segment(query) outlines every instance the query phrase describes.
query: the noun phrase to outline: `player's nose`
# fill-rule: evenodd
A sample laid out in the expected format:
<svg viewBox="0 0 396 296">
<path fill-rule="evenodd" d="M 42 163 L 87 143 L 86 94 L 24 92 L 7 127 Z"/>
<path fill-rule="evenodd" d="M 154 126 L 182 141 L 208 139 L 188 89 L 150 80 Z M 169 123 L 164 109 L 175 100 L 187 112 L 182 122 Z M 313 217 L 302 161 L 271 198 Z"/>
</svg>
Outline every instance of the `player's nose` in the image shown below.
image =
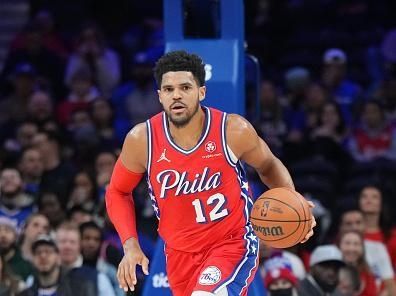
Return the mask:
<svg viewBox="0 0 396 296">
<path fill-rule="evenodd" d="M 173 100 L 178 100 L 182 99 L 181 91 L 176 88 L 173 92 Z"/>
</svg>

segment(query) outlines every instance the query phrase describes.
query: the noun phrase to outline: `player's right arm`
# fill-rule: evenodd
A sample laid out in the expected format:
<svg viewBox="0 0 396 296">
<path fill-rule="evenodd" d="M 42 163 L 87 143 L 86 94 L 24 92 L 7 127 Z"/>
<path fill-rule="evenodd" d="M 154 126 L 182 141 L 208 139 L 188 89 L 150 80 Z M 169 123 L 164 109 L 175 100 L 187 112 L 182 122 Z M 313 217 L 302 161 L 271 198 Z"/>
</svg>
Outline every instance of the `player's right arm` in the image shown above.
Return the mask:
<svg viewBox="0 0 396 296">
<path fill-rule="evenodd" d="M 138 184 L 146 170 L 147 152 L 147 131 L 145 123 L 142 123 L 135 126 L 127 135 L 124 141 L 121 153 L 114 168 L 110 182 L 106 190 L 106 206 L 108 215 L 118 233 L 123 244 L 124 256 L 119 265 L 117 273 L 117 277 L 121 288 L 127 291 L 129 286 L 129 290 L 133 291 L 137 281 L 136 276 L 136 264 L 141 265 L 144 273 L 148 275 L 148 265 L 149 261 L 142 251 L 138 242 L 136 226 L 134 201 L 131 193 Z"/>
</svg>

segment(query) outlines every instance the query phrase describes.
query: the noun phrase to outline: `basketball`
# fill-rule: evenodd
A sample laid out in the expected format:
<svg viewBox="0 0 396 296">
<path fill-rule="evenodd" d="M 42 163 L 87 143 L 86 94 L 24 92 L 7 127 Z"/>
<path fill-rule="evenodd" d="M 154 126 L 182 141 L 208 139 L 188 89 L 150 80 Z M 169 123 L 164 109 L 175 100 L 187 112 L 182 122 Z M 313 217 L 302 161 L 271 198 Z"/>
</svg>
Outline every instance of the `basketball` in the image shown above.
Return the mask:
<svg viewBox="0 0 396 296">
<path fill-rule="evenodd" d="M 250 221 L 257 236 L 268 245 L 275 248 L 287 248 L 295 245 L 302 241 L 311 228 L 311 212 L 308 204 L 304 197 L 297 192 L 287 188 L 273 188 L 263 193 L 254 203 L 250 216 Z"/>
</svg>

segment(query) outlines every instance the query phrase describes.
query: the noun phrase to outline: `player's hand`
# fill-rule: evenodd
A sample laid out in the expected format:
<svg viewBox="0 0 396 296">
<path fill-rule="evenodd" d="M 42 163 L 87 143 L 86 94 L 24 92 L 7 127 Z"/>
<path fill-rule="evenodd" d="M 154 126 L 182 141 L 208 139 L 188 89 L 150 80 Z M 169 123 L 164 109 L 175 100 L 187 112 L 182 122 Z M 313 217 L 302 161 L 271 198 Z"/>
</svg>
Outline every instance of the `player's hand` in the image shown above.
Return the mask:
<svg viewBox="0 0 396 296">
<path fill-rule="evenodd" d="M 136 271 L 136 266 L 137 264 L 142 266 L 142 269 L 145 275 L 149 274 L 148 270 L 149 261 L 142 251 L 138 242 L 135 238 L 131 238 L 126 240 L 123 246 L 124 248 L 124 255 L 118 267 L 117 276 L 120 286 L 120 288 L 127 292 L 129 287 L 130 291 L 134 291 L 137 282 Z"/>
<path fill-rule="evenodd" d="M 311 230 L 308 232 L 304 239 L 304 240 L 301 241 L 301 243 L 304 243 L 314 234 L 313 229 L 316 225 L 316 221 L 314 215 L 312 214 Z M 314 203 L 311 201 L 307 201 L 311 209 L 315 207 Z"/>
</svg>

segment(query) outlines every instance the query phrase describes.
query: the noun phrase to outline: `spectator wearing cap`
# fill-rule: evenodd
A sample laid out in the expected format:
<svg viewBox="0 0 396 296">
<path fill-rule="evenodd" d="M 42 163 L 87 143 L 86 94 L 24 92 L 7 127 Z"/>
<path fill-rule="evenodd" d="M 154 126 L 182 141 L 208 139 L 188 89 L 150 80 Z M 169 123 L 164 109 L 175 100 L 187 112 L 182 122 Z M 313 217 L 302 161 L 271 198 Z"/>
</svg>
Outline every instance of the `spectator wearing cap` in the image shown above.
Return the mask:
<svg viewBox="0 0 396 296">
<path fill-rule="evenodd" d="M 36 83 L 36 71 L 34 67 L 30 64 L 25 62 L 16 65 L 13 69 L 10 76 L 10 80 L 12 85 L 12 90 L 10 94 L 5 98 L 1 100 L 0 107 L 0 124 L 8 123 L 13 122 L 20 121 L 25 119 L 27 115 L 27 108 L 29 99 L 31 95 L 34 91 L 37 86 Z"/>
<path fill-rule="evenodd" d="M 10 268 L 13 273 L 18 276 L 24 280 L 31 274 L 33 270 L 32 267 L 28 261 L 24 260 L 19 249 L 17 245 L 17 241 L 18 235 L 17 226 L 16 222 L 6 217 L 0 217 L 0 253 L 3 257 L 4 261 Z"/>
<path fill-rule="evenodd" d="M 260 269 L 262 277 L 264 278 L 268 271 L 277 268 L 287 268 L 291 270 L 294 275 L 299 279 L 303 279 L 306 275 L 306 271 L 303 263 L 301 259 L 294 253 L 289 249 L 275 249 L 267 245 L 262 241 L 260 241 L 260 250 L 259 254 L 260 258 Z"/>
<path fill-rule="evenodd" d="M 340 268 L 346 264 L 343 261 L 341 251 L 334 245 L 323 245 L 314 249 L 311 255 L 310 262 L 310 271 L 306 278 L 299 283 L 298 291 L 299 295 L 310 296 L 321 296 L 340 295 L 335 291 L 338 284 L 339 272 Z"/>
<path fill-rule="evenodd" d="M 293 274 L 291 270 L 285 267 L 275 268 L 268 271 L 265 277 L 265 286 L 269 293 L 268 296 L 295 296 L 299 295 L 296 288 L 298 281 L 294 274 Z"/>
<path fill-rule="evenodd" d="M 347 56 L 345 52 L 338 48 L 329 48 L 323 55 L 322 83 L 326 88 L 331 97 L 333 97 L 338 104 L 340 104 L 344 118 L 349 125 L 352 122 L 354 109 L 361 95 L 361 89 L 359 85 L 351 81 L 346 78 L 347 72 Z"/>
<path fill-rule="evenodd" d="M 33 263 L 36 273 L 31 279 L 30 287 L 21 293 L 20 296 L 54 295 L 71 296 L 97 296 L 94 282 L 88 280 L 73 271 L 69 272 L 61 268 L 61 261 L 57 245 L 51 237 L 47 235 L 40 235 L 32 245 Z"/>
</svg>

